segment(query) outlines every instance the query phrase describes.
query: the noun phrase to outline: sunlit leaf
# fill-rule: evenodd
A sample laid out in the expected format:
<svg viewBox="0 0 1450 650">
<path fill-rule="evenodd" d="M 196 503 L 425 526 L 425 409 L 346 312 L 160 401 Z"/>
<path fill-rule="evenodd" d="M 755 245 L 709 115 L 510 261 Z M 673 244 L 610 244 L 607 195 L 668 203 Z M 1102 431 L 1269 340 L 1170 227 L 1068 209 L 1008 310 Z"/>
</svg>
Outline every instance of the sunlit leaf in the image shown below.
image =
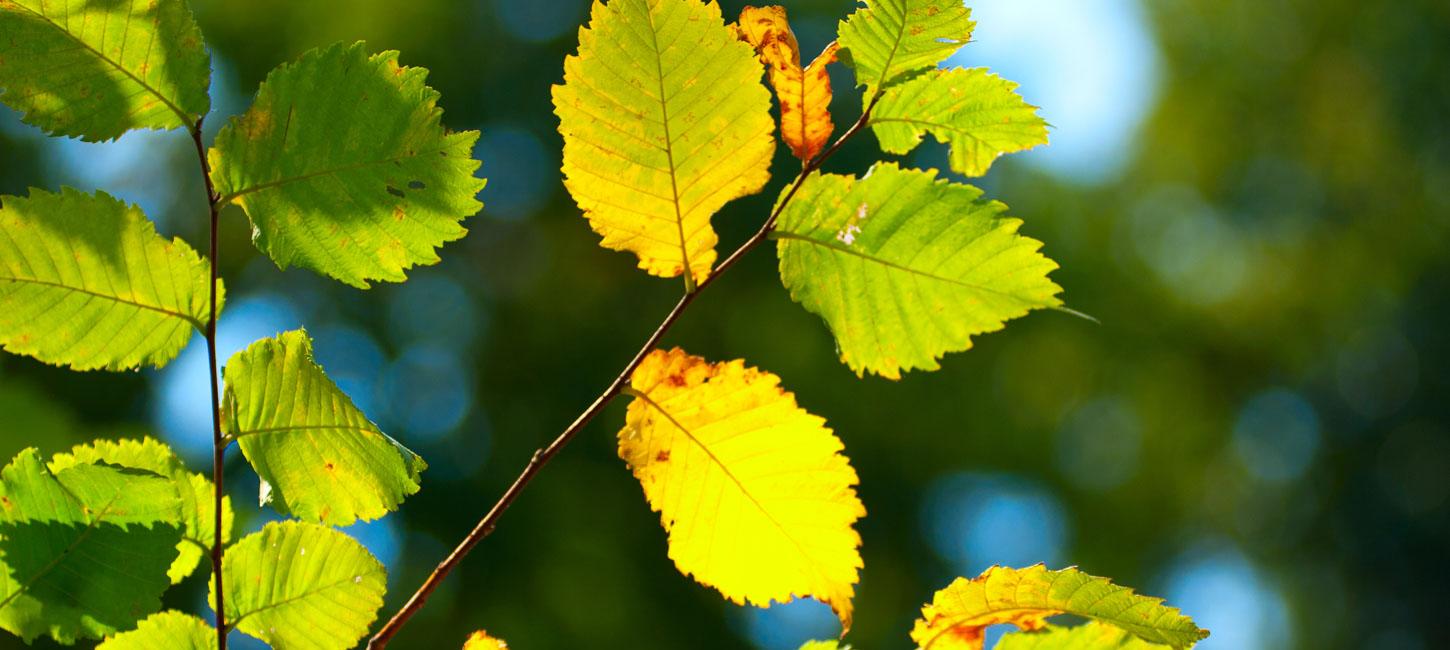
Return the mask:
<svg viewBox="0 0 1450 650">
<path fill-rule="evenodd" d="M 50 470 L 57 473 L 75 465 L 104 463 L 149 471 L 173 480 L 180 502 L 180 519 L 182 527 L 182 540 L 177 544 L 178 555 L 168 572 L 171 582 L 176 583 L 190 575 L 210 550 L 215 538 L 215 505 L 213 485 L 203 474 L 189 472 L 181 459 L 166 445 L 149 437 L 139 441 L 127 439 L 118 441 L 100 440 L 74 447 L 69 453 L 55 455 L 48 464 Z M 230 542 L 233 520 L 229 497 L 223 497 L 222 543 Z"/>
<path fill-rule="evenodd" d="M 935 67 L 967 43 L 975 26 L 962 0 L 862 0 L 864 5 L 839 24 L 838 35 L 842 60 L 855 69 L 858 84 L 867 88 L 868 98 L 889 85 Z"/>
<path fill-rule="evenodd" d="M 748 7 L 742 11 L 738 26 L 741 38 L 755 47 L 767 69 L 779 103 L 781 135 L 796 157 L 804 161 L 812 160 L 823 148 L 835 128 L 828 108 L 832 98 L 832 90 L 826 66 L 836 61 L 837 47 L 833 42 L 813 61 L 803 69 L 797 40 L 788 23 L 785 9 L 780 6 Z"/>
<path fill-rule="evenodd" d="M 208 317 L 209 265 L 183 241 L 162 239 L 139 209 L 101 192 L 89 195 L 66 187 L 58 195 L 33 189 L 29 197 L 0 197 L 0 332 L 0 342 L 7 351 L 79 370 L 124 370 L 144 366 L 162 367 L 175 358 L 191 337 L 193 329 L 203 330 Z"/>
<path fill-rule="evenodd" d="M 984 70 L 957 68 L 931 71 L 889 89 L 871 113 L 870 123 L 884 151 L 895 154 L 908 154 L 929 132 L 937 141 L 951 145 L 949 162 L 952 169 L 967 176 L 982 176 L 999 155 L 1026 150 L 1047 143 L 1047 123 L 1014 91 L 1018 85 Z"/>
<path fill-rule="evenodd" d="M 154 614 L 144 620 L 133 630 L 111 636 L 98 646 L 96 650 L 214 650 L 217 644 L 216 630 L 196 616 L 170 610 Z"/>
<path fill-rule="evenodd" d="M 209 110 L 210 60 L 189 9 L 183 0 L 0 0 L 0 100 L 21 112 L 23 120 L 55 135 L 75 136 L 90 141 L 112 140 L 132 128 L 171 128 L 192 125 Z"/>
<path fill-rule="evenodd" d="M 607 248 L 637 253 L 640 268 L 655 276 L 672 277 L 690 271 L 686 284 L 708 277 L 716 257 L 717 236 L 709 220 L 727 201 L 759 191 L 769 179 L 769 168 L 775 145 L 768 92 L 760 82 L 763 69 L 749 46 L 737 40 L 723 22 L 718 5 L 697 0 L 614 0 L 594 4 L 589 27 L 580 31 L 579 53 L 565 60 L 565 83 L 553 87 L 553 100 L 564 141 L 563 161 L 564 183 Z"/>
<path fill-rule="evenodd" d="M 830 640 L 819 640 L 817 641 L 808 641 L 801 646 L 798 650 L 851 650 L 851 646 L 843 646 L 838 641 Z"/>
<path fill-rule="evenodd" d="M 1090 621 L 1086 624 L 1070 627 L 1064 627 L 1049 625 L 1041 630 L 1033 632 L 1016 632 L 1005 635 L 995 646 L 995 650 L 1171 650 L 1171 646 L 1146 641 L 1120 628 L 1096 621 Z"/>
<path fill-rule="evenodd" d="M 396 51 L 367 55 L 362 43 L 313 50 L 273 71 L 262 84 L 250 109 L 220 132 L 210 156 L 214 181 L 224 200 L 241 206 L 254 224 L 254 243 L 281 267 L 302 266 L 363 289 L 375 280 L 403 282 L 407 268 L 439 262 L 436 248 L 466 235 L 460 221 L 478 212 L 481 205 L 475 198 L 485 183 L 473 175 L 481 163 L 470 157 L 478 132 L 448 133 L 442 125 L 437 92 L 425 85 L 426 70 L 399 66 Z"/>
<path fill-rule="evenodd" d="M 910 636 L 923 650 L 981 650 L 986 627 L 997 624 L 1011 624 L 1028 631 L 1044 628 L 1046 617 L 1059 614 L 1072 614 L 1114 625 L 1144 640 L 1179 648 L 1191 647 L 1208 634 L 1176 609 L 1163 605 L 1161 599 L 1138 595 L 1128 588 L 1116 585 L 1105 578 L 1094 577 L 1071 568 L 1055 571 L 1037 565 L 1023 569 L 992 567 L 972 581 L 961 577 L 936 594 L 932 603 L 925 606 Z"/>
<path fill-rule="evenodd" d="M 880 163 L 861 179 L 831 174 L 811 176 L 781 215 L 774 235 L 779 241 L 780 274 L 793 299 L 825 320 L 835 336 L 842 361 L 859 375 L 870 372 L 894 379 L 912 369 L 936 370 L 942 354 L 970 348 L 972 336 L 1001 329 L 1006 321 L 1035 309 L 1057 306 L 1060 288 L 1046 277 L 1058 265 L 1039 253 L 1040 242 L 1017 234 L 1020 220 L 1003 217 L 1004 204 L 980 199 L 983 193 L 974 187 L 938 180 L 934 171 L 904 170 L 891 163 Z"/>
<path fill-rule="evenodd" d="M 857 549 L 861 540 L 852 525 L 866 513 L 854 491 L 858 476 L 842 452 L 842 444 L 820 418 L 800 408 L 775 375 L 746 366 L 742 360 L 715 364 L 678 350 L 652 352 L 632 375 L 629 391 L 635 398 L 628 407 L 626 425 L 619 434 L 619 452 L 641 483 L 647 499 L 669 533 L 669 555 L 680 571 L 715 589 L 734 602 L 763 606 L 811 596 L 830 606 L 849 629 L 854 588 L 862 562 Z"/>
<path fill-rule="evenodd" d="M 509 647 L 507 643 L 502 640 L 493 637 L 483 630 L 479 630 L 470 635 L 463 646 L 463 650 L 505 650 Z"/>
<path fill-rule="evenodd" d="M 420 473 L 427 467 L 422 459 L 379 430 L 326 375 L 313 358 L 312 343 L 305 331 L 298 330 L 258 341 L 234 356 L 225 366 L 224 425 L 264 483 L 264 498 L 280 513 L 339 526 L 377 518 L 396 508 L 406 496 L 418 492 Z"/>
<path fill-rule="evenodd" d="M 276 650 L 344 650 L 352 647 L 365 635 L 383 601 L 386 584 L 386 569 L 363 546 L 345 534 L 317 524 L 292 521 L 267 524 L 262 530 L 244 538 L 227 550 L 223 564 L 225 599 L 228 624 L 267 643 Z M 207 590 L 214 608 L 214 587 Z"/>
<path fill-rule="evenodd" d="M 138 620 L 161 608 L 160 596 L 170 583 L 166 571 L 175 559 L 181 534 L 180 503 L 173 482 L 151 472 L 105 465 L 79 464 L 52 474 L 32 448 L 22 452 L 0 472 L 0 610 L 0 626 L 28 641 L 45 633 L 67 645 L 80 638 L 95 638 L 134 627 Z"/>
</svg>

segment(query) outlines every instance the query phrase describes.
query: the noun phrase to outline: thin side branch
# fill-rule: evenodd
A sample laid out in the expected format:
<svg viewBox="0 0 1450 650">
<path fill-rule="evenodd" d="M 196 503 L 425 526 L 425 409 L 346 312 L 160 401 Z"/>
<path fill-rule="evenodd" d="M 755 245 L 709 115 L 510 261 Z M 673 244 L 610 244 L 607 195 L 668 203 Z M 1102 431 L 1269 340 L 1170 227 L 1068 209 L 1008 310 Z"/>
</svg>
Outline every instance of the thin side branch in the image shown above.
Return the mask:
<svg viewBox="0 0 1450 650">
<path fill-rule="evenodd" d="M 769 238 L 779 216 L 792 200 L 810 175 L 816 171 L 850 139 L 866 126 L 877 98 L 873 98 L 860 118 L 829 147 L 804 167 L 758 231 L 731 253 L 716 269 L 692 291 L 687 291 L 647 339 L 632 359 L 600 395 L 557 437 L 547 446 L 536 451 L 519 476 L 475 527 L 437 567 L 405 604 L 369 641 L 368 650 L 383 650 L 395 635 L 426 602 L 429 597 L 477 544 L 493 532 L 503 514 L 548 462 L 627 387 L 631 375 L 701 293 L 747 254 Z"/>
</svg>

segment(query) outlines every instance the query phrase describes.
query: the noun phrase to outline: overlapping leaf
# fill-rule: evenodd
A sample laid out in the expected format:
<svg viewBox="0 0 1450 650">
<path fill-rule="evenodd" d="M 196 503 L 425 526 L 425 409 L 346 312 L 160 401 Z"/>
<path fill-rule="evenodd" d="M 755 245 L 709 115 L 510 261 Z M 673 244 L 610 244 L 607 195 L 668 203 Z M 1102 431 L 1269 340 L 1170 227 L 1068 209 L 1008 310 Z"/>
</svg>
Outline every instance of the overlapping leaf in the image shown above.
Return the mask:
<svg viewBox="0 0 1450 650">
<path fill-rule="evenodd" d="M 102 192 L 88 195 L 66 187 L 58 195 L 34 189 L 28 198 L 2 197 L 0 209 L 0 342 L 7 351 L 79 370 L 125 370 L 147 365 L 159 368 L 175 358 L 191 337 L 192 329 L 203 329 L 208 316 L 209 264 L 180 239 L 164 240 L 137 207 L 126 204 Z"/>
<path fill-rule="evenodd" d="M 1085 624 L 1071 627 L 1049 626 L 1036 632 L 1018 632 L 1006 635 L 995 645 L 995 650 L 1170 650 L 1170 646 L 1152 643 L 1135 636 L 1123 629 L 1096 621 L 1090 621 Z"/>
<path fill-rule="evenodd" d="M 563 164 L 566 186 L 607 248 L 635 252 L 641 269 L 663 278 L 686 274 L 687 286 L 708 276 L 715 260 L 717 237 L 709 219 L 730 200 L 759 191 L 767 181 L 775 144 L 768 91 L 760 83 L 762 68 L 748 45 L 741 43 L 725 25 L 716 3 L 697 0 L 612 0 L 607 5 L 595 2 L 589 27 L 580 31 L 579 54 L 565 60 L 565 84 L 553 87 L 553 101 L 564 141 Z"/>
<path fill-rule="evenodd" d="M 1164 606 L 1161 599 L 1137 595 L 1130 589 L 1070 568 L 1055 572 L 1037 564 L 1025 569 L 993 567 L 974 580 L 960 578 L 936 594 L 931 604 L 925 606 L 911 633 L 912 639 L 924 650 L 981 650 L 985 628 L 991 625 L 1008 623 L 1029 631 L 1044 628 L 1048 616 L 1067 613 L 1111 624 L 1147 641 L 1177 648 L 1189 648 L 1208 634 L 1175 608 Z"/>
<path fill-rule="evenodd" d="M 342 650 L 353 647 L 366 633 L 383 601 L 386 584 L 385 568 L 363 546 L 345 534 L 320 525 L 292 521 L 268 524 L 260 531 L 244 538 L 226 552 L 223 568 L 227 621 L 239 630 L 268 643 L 274 650 Z"/>
<path fill-rule="evenodd" d="M 852 526 L 865 512 L 854 491 L 858 476 L 841 453 L 843 446 L 821 419 L 798 407 L 793 395 L 779 388 L 779 378 L 738 361 L 715 364 L 677 350 L 652 352 L 633 373 L 629 390 L 635 397 L 627 409 L 626 425 L 619 435 L 619 452 L 643 486 L 645 496 L 669 533 L 669 553 L 679 570 L 716 589 L 733 602 L 763 606 L 809 595 L 833 607 L 846 628 L 850 627 L 854 586 L 862 563 L 857 548 L 861 539 Z"/>
<path fill-rule="evenodd" d="M 241 206 L 254 224 L 254 242 L 281 267 L 302 266 L 363 289 L 373 280 L 404 281 L 407 268 L 439 262 L 436 248 L 467 233 L 459 222 L 481 209 L 475 197 L 485 184 L 473 175 L 480 165 L 470 157 L 478 132 L 448 133 L 442 125 L 437 92 L 425 85 L 426 70 L 399 66 L 396 51 L 367 56 L 362 43 L 310 51 L 296 62 L 275 69 L 262 84 L 251 108 L 222 130 L 210 155 L 213 179 L 224 200 Z"/>
<path fill-rule="evenodd" d="M 774 236 L 779 240 L 780 274 L 793 299 L 825 320 L 836 337 L 842 361 L 858 374 L 870 372 L 894 379 L 910 369 L 935 370 L 943 353 L 970 348 L 972 336 L 1002 328 L 1006 321 L 1034 309 L 1057 306 L 1060 288 L 1046 277 L 1057 265 L 1039 253 L 1040 242 L 1017 234 L 1020 220 L 1002 217 L 1005 205 L 981 200 L 981 190 L 937 179 L 933 171 L 903 170 L 892 163 L 879 163 L 862 179 L 830 174 L 810 177 L 780 217 Z"/>
<path fill-rule="evenodd" d="M 99 645 L 96 650 L 214 650 L 217 644 L 215 629 L 197 617 L 172 610 L 155 613 L 144 620 L 133 630 L 112 636 Z"/>
<path fill-rule="evenodd" d="M 133 627 L 139 619 L 161 608 L 160 594 L 170 585 L 166 572 L 177 556 L 176 546 L 181 537 L 180 504 L 174 484 L 169 479 L 149 472 L 106 465 L 79 464 L 53 473 L 46 468 L 33 448 L 20 453 L 0 474 L 0 603 L 0 626 L 28 641 L 45 634 L 66 645 L 80 638 L 96 638 Z"/>
<path fill-rule="evenodd" d="M 884 151 L 895 154 L 909 153 L 929 133 L 939 141 L 950 145 L 950 167 L 967 176 L 983 176 L 997 157 L 1048 143 L 1046 122 L 1015 91 L 1017 85 L 985 70 L 956 68 L 930 71 L 889 89 L 872 111 L 870 123 Z"/>
<path fill-rule="evenodd" d="M 509 647 L 507 643 L 490 635 L 485 630 L 479 630 L 470 635 L 463 646 L 463 650 L 505 650 Z"/>
<path fill-rule="evenodd" d="M 779 103 L 781 135 L 796 157 L 803 161 L 811 161 L 824 147 L 835 127 L 828 109 L 833 95 L 826 66 L 836 61 L 837 45 L 833 42 L 813 61 L 803 69 L 797 40 L 787 21 L 786 10 L 780 6 L 747 7 L 742 11 L 738 26 L 741 38 L 753 46 L 766 66 Z"/>
<path fill-rule="evenodd" d="M 867 88 L 867 101 L 887 86 L 933 68 L 955 52 L 969 40 L 975 25 L 962 0 L 863 0 L 864 5 L 839 24 L 838 35 L 842 59 L 855 69 L 858 84 Z"/>
<path fill-rule="evenodd" d="M 172 583 L 177 583 L 192 573 L 212 547 L 215 536 L 215 504 L 213 484 L 202 474 L 189 472 L 180 458 L 166 445 L 149 437 L 139 441 L 127 439 L 118 441 L 100 440 L 74 447 L 69 453 L 55 455 L 48 465 L 50 471 L 57 473 L 75 465 L 102 463 L 149 471 L 173 480 L 180 502 L 182 538 L 177 545 L 178 555 L 168 571 Z M 222 539 L 224 544 L 230 541 L 233 521 L 229 497 L 223 497 Z"/>
<path fill-rule="evenodd" d="M 381 517 L 419 489 L 420 473 L 427 467 L 422 459 L 379 430 L 326 375 L 313 359 L 311 339 L 301 330 L 262 340 L 233 356 L 225 367 L 224 424 L 228 434 L 236 438 L 244 454 L 264 482 L 264 497 L 277 511 L 304 519 L 342 526 Z"/>
<path fill-rule="evenodd" d="M 112 140 L 132 128 L 170 128 L 193 125 L 209 108 L 210 61 L 197 27 L 184 0 L 0 0 L 0 100 L 21 112 L 23 120 L 55 135 L 75 136 L 90 141 Z"/>
</svg>

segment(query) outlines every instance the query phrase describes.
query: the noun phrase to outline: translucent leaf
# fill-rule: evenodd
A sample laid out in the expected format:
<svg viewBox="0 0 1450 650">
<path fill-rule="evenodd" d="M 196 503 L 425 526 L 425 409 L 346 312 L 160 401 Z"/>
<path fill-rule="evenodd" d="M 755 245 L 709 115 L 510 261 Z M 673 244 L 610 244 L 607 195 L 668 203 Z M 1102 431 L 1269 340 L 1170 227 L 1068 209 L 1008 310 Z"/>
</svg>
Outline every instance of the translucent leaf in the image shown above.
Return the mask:
<svg viewBox="0 0 1450 650">
<path fill-rule="evenodd" d="M 808 641 L 801 646 L 798 650 L 850 650 L 850 646 L 843 646 L 838 641 L 830 640 L 824 640 L 822 641 Z"/>
<path fill-rule="evenodd" d="M 1060 288 L 1046 277 L 1057 265 L 1039 253 L 1040 242 L 1017 234 L 1020 220 L 1003 217 L 1004 204 L 982 200 L 980 189 L 937 179 L 934 171 L 904 170 L 891 163 L 879 163 L 863 179 L 831 174 L 811 176 L 780 217 L 774 236 L 779 240 L 780 276 L 795 300 L 824 319 L 834 334 L 842 361 L 859 375 L 870 372 L 894 379 L 912 369 L 936 370 L 941 355 L 970 348 L 972 336 L 1001 329 L 1006 321 L 1034 309 L 1058 306 Z"/>
<path fill-rule="evenodd" d="M 313 358 L 312 343 L 305 331 L 297 330 L 257 342 L 232 357 L 225 367 L 224 425 L 264 483 L 262 497 L 281 513 L 338 526 L 381 517 L 419 489 L 420 473 L 427 467 L 422 459 L 379 430 L 326 375 Z"/>
<path fill-rule="evenodd" d="M 553 101 L 564 141 L 563 164 L 565 184 L 607 249 L 632 251 L 639 256 L 639 267 L 655 276 L 672 277 L 690 271 L 687 284 L 708 277 L 716 257 L 717 236 L 709 220 L 727 201 L 759 191 L 767 181 L 775 144 L 768 91 L 760 84 L 762 69 L 753 52 L 724 25 L 718 5 L 697 0 L 614 0 L 594 4 L 589 27 L 580 31 L 579 53 L 565 60 L 565 83 L 553 87 Z"/>
<path fill-rule="evenodd" d="M 821 419 L 798 407 L 792 394 L 781 390 L 777 376 L 746 366 L 742 360 L 715 364 L 678 350 L 652 352 L 632 375 L 629 391 L 634 395 L 619 437 L 619 452 L 641 483 L 646 497 L 669 533 L 669 555 L 680 571 L 716 589 L 732 602 L 762 606 L 810 596 L 832 607 L 847 629 L 851 623 L 853 590 L 862 562 L 857 549 L 861 540 L 852 525 L 866 513 L 854 490 L 858 480 L 839 441 Z"/>
<path fill-rule="evenodd" d="M 171 610 L 155 613 L 144 620 L 133 630 L 112 636 L 97 646 L 96 650 L 214 650 L 217 643 L 216 630 L 198 617 Z"/>
<path fill-rule="evenodd" d="M 29 197 L 0 197 L 0 333 L 0 342 L 7 351 L 79 370 L 125 370 L 147 365 L 160 368 L 176 357 L 189 340 L 193 329 L 202 330 L 208 317 L 209 264 L 180 239 L 165 240 L 139 209 L 101 192 L 92 195 L 65 188 L 58 195 L 34 189 Z"/>
<path fill-rule="evenodd" d="M 884 151 L 894 154 L 906 154 L 916 147 L 927 133 L 950 146 L 950 167 L 966 176 L 983 176 L 997 157 L 1048 143 L 1046 122 L 1036 114 L 1036 108 L 1026 103 L 1015 91 L 1018 85 L 984 70 L 956 68 L 929 72 L 889 89 L 872 112 L 870 123 Z"/>
<path fill-rule="evenodd" d="M 76 136 L 88 141 L 111 140 L 134 128 L 171 128 L 192 125 L 209 110 L 210 61 L 199 30 L 183 0 L 0 0 L 0 100 L 22 113 L 22 119 L 54 135 Z"/>
<path fill-rule="evenodd" d="M 362 545 L 345 534 L 320 525 L 291 521 L 267 524 L 260 532 L 249 535 L 227 550 L 223 563 L 224 585 L 228 624 L 267 643 L 276 650 L 343 650 L 353 647 L 367 632 L 383 602 L 386 585 L 385 568 Z M 207 589 L 214 608 L 214 586 Z"/>
<path fill-rule="evenodd" d="M 1071 568 L 1055 572 L 1037 565 L 1024 569 L 993 567 L 974 580 L 960 578 L 936 594 L 932 603 L 923 607 L 923 615 L 915 624 L 910 636 L 923 650 L 978 650 L 982 648 L 984 631 L 990 625 L 1009 623 L 1028 631 L 1044 628 L 1046 617 L 1059 614 L 1071 614 L 1112 624 L 1144 640 L 1180 648 L 1189 648 L 1208 634 L 1175 608 L 1164 606 L 1161 599 L 1137 595 L 1131 589 L 1112 584 L 1108 579 L 1091 576 Z"/>
<path fill-rule="evenodd" d="M 893 83 L 935 67 L 967 43 L 975 26 L 962 0 L 862 0 L 865 6 L 858 9 L 839 25 L 838 34 L 842 60 L 855 69 L 858 84 L 867 88 L 868 93 L 875 93 Z"/>
<path fill-rule="evenodd" d="M 491 636 L 485 630 L 479 630 L 470 635 L 463 646 L 463 650 L 505 650 L 509 647 L 507 643 Z"/>
<path fill-rule="evenodd" d="M 1018 632 L 1006 635 L 995 645 L 995 650 L 1170 650 L 1170 646 L 1148 642 L 1120 628 L 1095 621 L 1090 621 L 1085 624 L 1071 627 L 1049 626 L 1034 632 Z"/>
<path fill-rule="evenodd" d="M 367 56 L 362 43 L 309 51 L 296 62 L 274 69 L 262 84 L 250 109 L 222 129 L 210 154 L 213 179 L 224 200 L 241 206 L 253 223 L 255 244 L 283 269 L 293 265 L 308 268 L 354 286 L 367 289 L 370 280 L 404 281 L 407 268 L 439 262 L 435 249 L 466 234 L 459 221 L 478 212 L 482 205 L 475 198 L 485 182 L 473 176 L 480 163 L 470 157 L 478 132 L 448 133 L 442 125 L 437 92 L 425 85 L 426 70 L 399 66 L 396 51 Z"/>
<path fill-rule="evenodd" d="M 799 45 L 788 23 L 786 11 L 782 6 L 747 7 L 741 13 L 738 29 L 742 38 L 756 49 L 767 69 L 779 103 L 781 135 L 796 157 L 803 161 L 810 161 L 823 149 L 835 128 L 828 108 L 833 96 L 827 66 L 836 61 L 837 45 L 833 42 L 805 68 L 801 67 Z"/>
<path fill-rule="evenodd" d="M 103 465 L 80 464 L 54 473 L 47 469 L 33 448 L 22 452 L 0 472 L 0 611 L 0 626 L 28 641 L 44 633 L 67 645 L 79 638 L 95 638 L 133 627 L 139 619 L 161 608 L 160 596 L 170 584 L 166 571 L 176 558 L 180 535 L 180 503 L 172 481 L 146 471 Z"/>
<path fill-rule="evenodd" d="M 202 474 L 189 472 L 181 459 L 163 443 L 148 437 L 139 441 L 127 439 L 118 441 L 100 440 L 74 447 L 69 453 L 55 455 L 47 466 L 54 473 L 79 464 L 107 463 L 156 473 L 173 480 L 180 502 L 182 538 L 177 545 L 178 555 L 167 573 L 174 585 L 191 574 L 210 550 L 214 540 L 215 514 L 213 484 Z M 230 541 L 233 522 L 233 515 L 229 497 L 223 497 L 222 539 L 224 544 Z"/>
</svg>

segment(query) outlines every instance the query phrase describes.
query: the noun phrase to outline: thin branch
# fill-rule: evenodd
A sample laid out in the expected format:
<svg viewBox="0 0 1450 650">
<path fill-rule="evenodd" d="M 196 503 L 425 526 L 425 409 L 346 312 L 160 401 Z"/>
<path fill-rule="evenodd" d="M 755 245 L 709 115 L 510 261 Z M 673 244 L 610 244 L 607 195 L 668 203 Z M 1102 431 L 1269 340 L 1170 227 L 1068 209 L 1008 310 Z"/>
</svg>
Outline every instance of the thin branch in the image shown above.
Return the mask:
<svg viewBox="0 0 1450 650">
<path fill-rule="evenodd" d="M 769 238 L 779 216 L 789 204 L 810 175 L 816 171 L 850 139 L 867 125 L 878 96 L 873 98 L 858 120 L 828 148 L 804 166 L 785 195 L 778 203 L 759 230 L 736 249 L 704 280 L 692 291 L 687 291 L 646 340 L 632 359 L 600 395 L 557 437 L 547 446 L 536 451 L 519 476 L 475 527 L 437 567 L 405 604 L 369 641 L 368 650 L 383 650 L 397 633 L 426 602 L 429 597 L 477 544 L 493 532 L 502 516 L 548 462 L 627 387 L 631 375 L 701 293 L 747 254 Z"/>
<path fill-rule="evenodd" d="M 209 313 L 205 331 L 210 371 L 211 405 L 213 428 L 214 534 L 210 555 L 214 580 L 215 622 L 218 650 L 226 650 L 228 629 L 225 618 L 225 606 L 222 571 L 224 550 L 223 541 L 224 455 L 226 444 L 221 427 L 218 361 L 216 342 L 218 282 L 218 234 L 220 199 L 211 180 L 209 163 L 203 141 L 203 118 L 198 119 L 191 132 L 196 149 L 207 195 L 210 220 L 209 254 L 210 270 Z"/>
</svg>

